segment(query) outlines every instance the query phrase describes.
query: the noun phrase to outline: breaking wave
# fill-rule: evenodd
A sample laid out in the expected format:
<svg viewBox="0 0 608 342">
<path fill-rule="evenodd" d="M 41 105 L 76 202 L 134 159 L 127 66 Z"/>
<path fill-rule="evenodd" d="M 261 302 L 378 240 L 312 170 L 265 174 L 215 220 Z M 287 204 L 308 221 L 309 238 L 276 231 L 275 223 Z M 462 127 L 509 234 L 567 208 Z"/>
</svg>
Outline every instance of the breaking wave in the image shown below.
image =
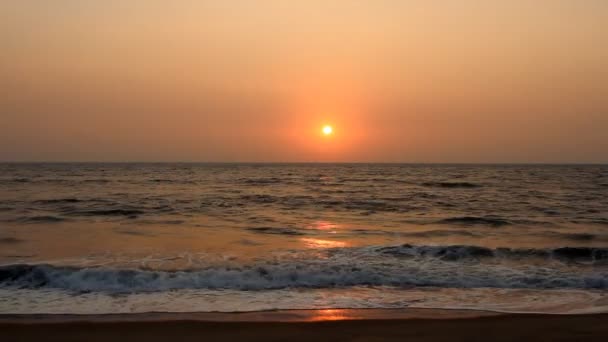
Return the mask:
<svg viewBox="0 0 608 342">
<path fill-rule="evenodd" d="M 566 262 L 602 262 L 608 260 L 608 248 L 580 247 L 563 247 L 551 249 L 535 249 L 499 248 L 495 249 L 479 246 L 463 245 L 441 246 L 415 246 L 407 244 L 399 246 L 380 247 L 376 249 L 382 253 L 398 256 L 421 257 L 428 257 L 439 258 L 443 260 L 455 260 L 479 258 L 519 259 L 529 257 L 553 259 Z"/>
<path fill-rule="evenodd" d="M 19 264 L 0 267 L 0 287 L 19 288 L 52 288 L 78 292 L 99 291 L 115 293 L 165 291 L 179 289 L 217 289 L 260 290 L 290 288 L 330 288 L 360 286 L 370 286 L 423 287 L 430 286 L 456 288 L 571 288 L 608 289 L 608 275 L 600 264 L 608 259 L 608 248 L 567 247 L 552 249 L 513 249 L 505 248 L 493 249 L 477 246 L 423 246 L 401 245 L 338 249 L 330 250 L 325 258 L 299 258 L 284 260 L 259 261 L 252 264 L 238 265 L 211 265 L 195 269 L 179 270 L 125 269 L 101 267 L 68 267 L 43 264 Z M 516 261 L 522 258 L 546 258 L 556 262 L 545 262 L 540 266 Z"/>
</svg>

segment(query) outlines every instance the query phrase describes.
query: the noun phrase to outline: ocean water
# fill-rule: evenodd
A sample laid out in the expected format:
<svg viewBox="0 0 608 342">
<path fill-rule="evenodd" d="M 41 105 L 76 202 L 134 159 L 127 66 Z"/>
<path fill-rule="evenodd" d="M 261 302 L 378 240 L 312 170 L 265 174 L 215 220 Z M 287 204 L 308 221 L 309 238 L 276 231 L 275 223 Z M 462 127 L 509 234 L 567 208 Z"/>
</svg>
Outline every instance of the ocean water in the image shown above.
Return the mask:
<svg viewBox="0 0 608 342">
<path fill-rule="evenodd" d="M 404 165 L 382 164 L 0 164 L 0 313 L 88 313 L 249 311 L 283 309 L 366 308 L 394 308 L 415 307 L 484 309 L 513 312 L 579 313 L 608 311 L 608 166 L 588 165 Z"/>
</svg>

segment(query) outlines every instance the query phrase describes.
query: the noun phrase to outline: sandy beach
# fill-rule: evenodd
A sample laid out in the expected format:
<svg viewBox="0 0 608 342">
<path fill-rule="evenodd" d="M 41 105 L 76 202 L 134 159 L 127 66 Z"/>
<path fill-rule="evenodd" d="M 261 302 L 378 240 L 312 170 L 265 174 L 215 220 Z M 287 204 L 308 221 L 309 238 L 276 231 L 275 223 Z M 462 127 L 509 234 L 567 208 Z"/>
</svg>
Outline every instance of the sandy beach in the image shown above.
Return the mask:
<svg viewBox="0 0 608 342">
<path fill-rule="evenodd" d="M 457 340 L 478 341 L 511 341 L 515 340 L 558 341 L 604 341 L 608 335 L 608 314 L 574 315 L 499 314 L 488 312 L 449 310 L 313 310 L 261 313 L 230 314 L 158 314 L 89 316 L 35 315 L 3 315 L 0 319 L 0 329 L 3 341 L 177 341 L 225 341 L 234 340 L 257 341 L 309 341 L 316 340 L 339 341 L 453 341 Z"/>
</svg>

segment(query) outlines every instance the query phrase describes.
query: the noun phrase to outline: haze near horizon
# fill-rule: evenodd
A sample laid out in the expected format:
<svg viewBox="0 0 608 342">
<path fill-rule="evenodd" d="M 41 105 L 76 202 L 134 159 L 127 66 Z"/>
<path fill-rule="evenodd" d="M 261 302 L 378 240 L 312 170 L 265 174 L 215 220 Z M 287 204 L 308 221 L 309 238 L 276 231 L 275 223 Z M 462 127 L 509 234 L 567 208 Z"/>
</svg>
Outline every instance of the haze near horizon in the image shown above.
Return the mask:
<svg viewBox="0 0 608 342">
<path fill-rule="evenodd" d="M 49 2 L 7 0 L 0 3 L 0 85 L 0 161 L 142 161 L 343 162 L 608 163 L 608 1 L 541 0 L 537 1 L 317 1 L 91 1 L 61 0 Z"/>
</svg>

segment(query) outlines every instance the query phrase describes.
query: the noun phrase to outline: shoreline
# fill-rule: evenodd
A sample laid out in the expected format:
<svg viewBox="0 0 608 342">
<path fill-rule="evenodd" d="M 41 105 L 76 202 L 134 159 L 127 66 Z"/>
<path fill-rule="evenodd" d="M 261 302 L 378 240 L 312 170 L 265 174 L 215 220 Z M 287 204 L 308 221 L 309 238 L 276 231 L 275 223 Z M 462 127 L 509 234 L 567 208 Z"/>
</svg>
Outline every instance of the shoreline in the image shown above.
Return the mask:
<svg viewBox="0 0 608 342">
<path fill-rule="evenodd" d="M 284 323 L 334 321 L 375 320 L 438 319 L 465 319 L 494 316 L 512 315 L 508 313 L 482 310 L 455 309 L 413 308 L 385 309 L 368 308 L 360 309 L 301 309 L 234 312 L 164 312 L 89 314 L 0 314 L 0 324 L 48 324 L 81 323 L 159 322 L 173 321 L 204 322 L 279 322 Z"/>
<path fill-rule="evenodd" d="M 357 309 L 333 310 L 297 310 L 241 313 L 198 313 L 176 314 L 166 313 L 87 315 L 0 315 L 0 329 L 3 341 L 144 341 L 148 342 L 172 340 L 187 341 L 220 341 L 235 340 L 258 341 L 309 341 L 315 339 L 345 341 L 402 341 L 406 340 L 427 341 L 482 340 L 504 341 L 537 339 L 546 340 L 575 340 L 598 341 L 605 340 L 608 335 L 608 314 L 506 314 L 482 311 L 464 310 L 414 309 Z"/>
</svg>

